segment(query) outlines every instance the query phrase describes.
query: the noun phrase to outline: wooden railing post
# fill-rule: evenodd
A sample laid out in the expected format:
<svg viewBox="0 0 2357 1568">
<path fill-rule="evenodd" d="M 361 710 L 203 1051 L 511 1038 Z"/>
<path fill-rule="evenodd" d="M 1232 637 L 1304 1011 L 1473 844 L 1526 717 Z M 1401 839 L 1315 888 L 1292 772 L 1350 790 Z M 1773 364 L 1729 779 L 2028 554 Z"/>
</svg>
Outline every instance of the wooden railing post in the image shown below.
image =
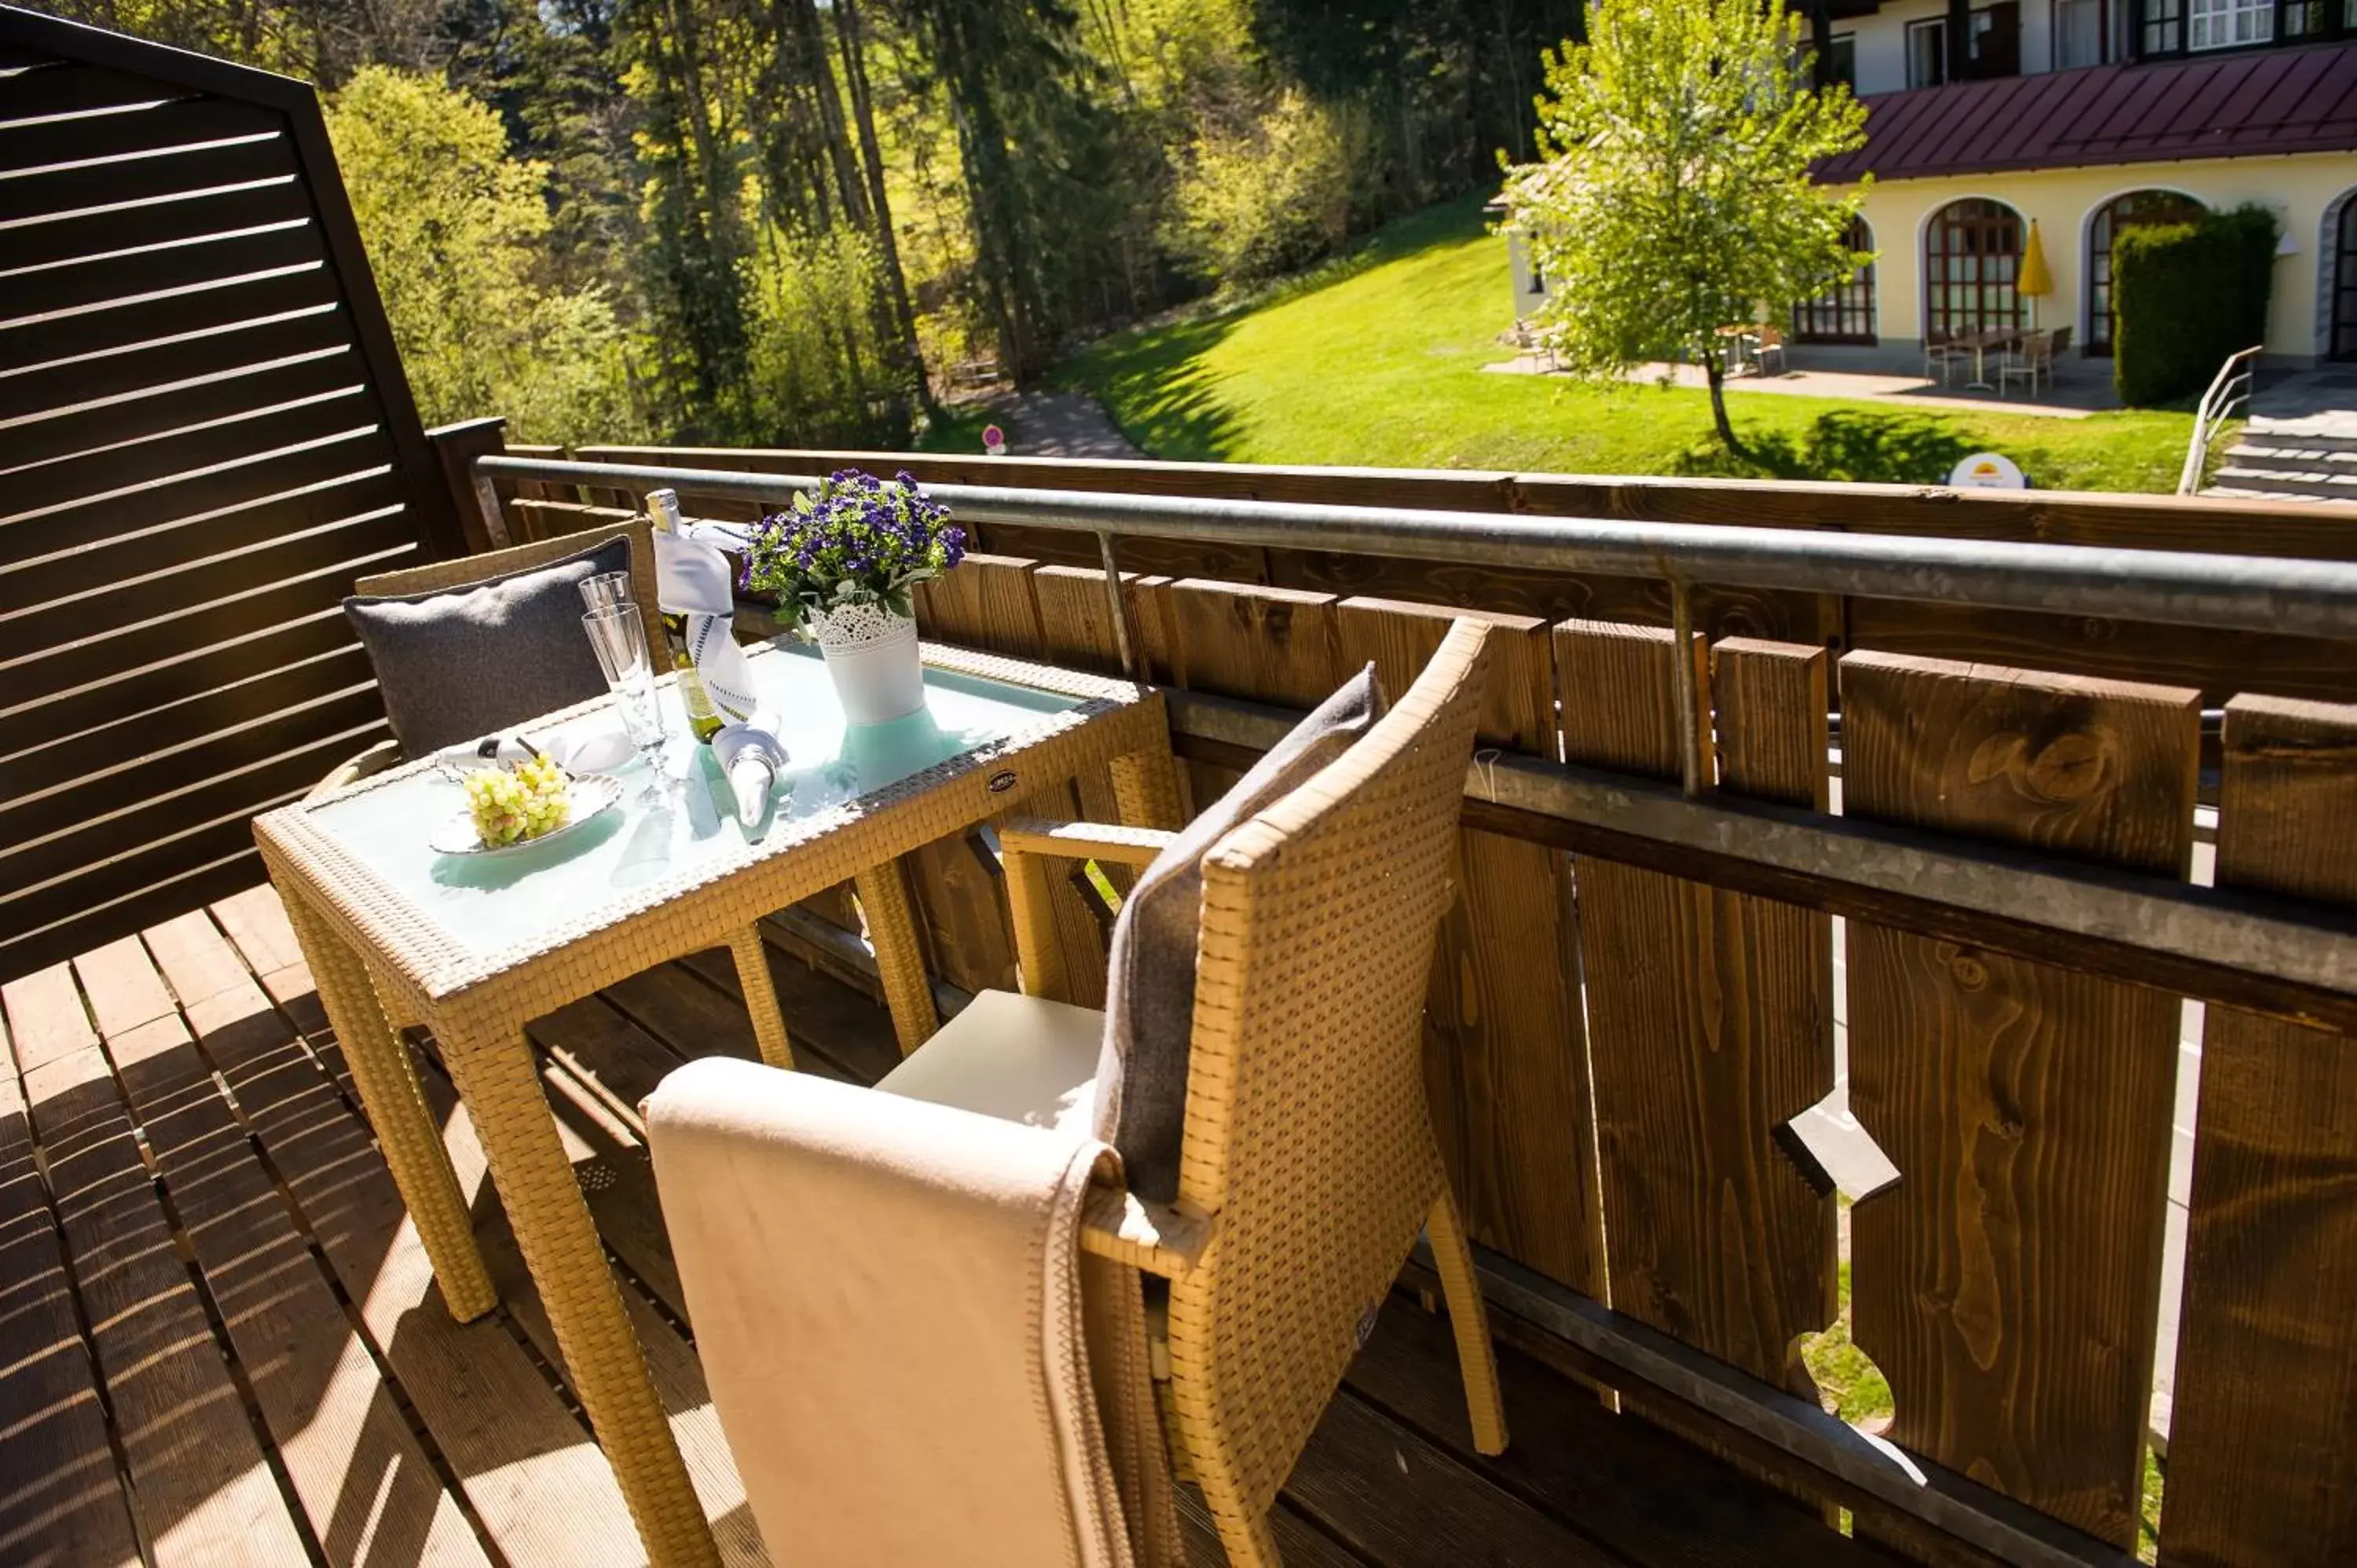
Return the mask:
<svg viewBox="0 0 2357 1568">
<path fill-rule="evenodd" d="M 459 520 L 467 551 L 471 554 L 504 547 L 514 542 L 501 502 L 490 480 L 478 480 L 470 471 L 474 458 L 505 453 L 504 416 L 493 416 L 442 426 L 426 434 L 436 454 L 454 509 Z"/>
</svg>

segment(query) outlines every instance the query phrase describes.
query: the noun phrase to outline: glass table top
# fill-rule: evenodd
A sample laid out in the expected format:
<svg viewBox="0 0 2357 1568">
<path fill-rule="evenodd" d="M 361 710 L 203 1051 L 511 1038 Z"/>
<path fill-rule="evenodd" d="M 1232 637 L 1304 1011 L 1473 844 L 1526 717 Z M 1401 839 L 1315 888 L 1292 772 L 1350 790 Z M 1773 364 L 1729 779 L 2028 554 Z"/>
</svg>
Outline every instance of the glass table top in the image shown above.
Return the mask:
<svg viewBox="0 0 2357 1568">
<path fill-rule="evenodd" d="M 592 921 L 600 906 L 646 892 L 653 884 L 715 875 L 758 857 L 764 844 L 793 836 L 795 823 L 816 829 L 821 819 L 929 768 L 1016 739 L 1082 701 L 1064 693 L 926 667 L 926 708 L 891 724 L 849 728 L 816 650 L 774 644 L 749 651 L 748 666 L 789 758 L 766 820 L 749 831 L 737 822 L 730 788 L 710 751 L 689 736 L 675 693 L 667 683 L 660 694 L 669 741 L 669 779 L 659 779 L 637 759 L 615 772 L 624 784 L 622 803 L 558 840 L 495 855 L 445 856 L 427 845 L 435 829 L 466 811 L 462 787 L 434 768 L 322 803 L 307 811 L 310 823 L 464 947 L 487 954 L 526 943 L 555 927 Z M 562 724 L 518 726 L 539 741 L 619 729 L 619 716 L 603 705 Z"/>
</svg>

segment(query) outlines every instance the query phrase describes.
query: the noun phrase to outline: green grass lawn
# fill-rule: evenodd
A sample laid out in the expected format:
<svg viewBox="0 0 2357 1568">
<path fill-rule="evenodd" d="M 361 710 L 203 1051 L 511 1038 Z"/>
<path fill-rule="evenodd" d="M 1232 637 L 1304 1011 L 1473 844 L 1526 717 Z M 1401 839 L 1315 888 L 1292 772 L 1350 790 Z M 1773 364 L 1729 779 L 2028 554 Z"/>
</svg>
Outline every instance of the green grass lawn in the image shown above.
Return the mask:
<svg viewBox="0 0 2357 1568">
<path fill-rule="evenodd" d="M 1729 401 L 1737 429 L 1767 460 L 1745 465 L 1717 451 L 1704 392 L 1645 385 L 1587 387 L 1552 378 L 1483 373 L 1481 365 L 1508 357 L 1497 338 L 1509 322 L 1505 242 L 1485 233 L 1478 198 L 1427 209 L 1381 231 L 1353 252 L 1251 304 L 1111 337 L 1058 368 L 1055 381 L 1097 395 L 1133 440 L 1155 457 L 1265 463 L 1498 468 L 1641 475 L 1712 473 L 1937 483 L 1966 452 L 1993 448 L 2016 458 L 2039 488 L 2171 490 L 2190 430 L 2190 415 L 2174 413 L 2113 413 L 2079 420 L 1893 409 L 1867 402 L 1735 392 Z"/>
<path fill-rule="evenodd" d="M 970 404 L 942 407 L 916 431 L 911 444 L 915 451 L 943 454 L 972 454 L 983 451 L 982 431 L 996 418 L 986 407 Z"/>
</svg>

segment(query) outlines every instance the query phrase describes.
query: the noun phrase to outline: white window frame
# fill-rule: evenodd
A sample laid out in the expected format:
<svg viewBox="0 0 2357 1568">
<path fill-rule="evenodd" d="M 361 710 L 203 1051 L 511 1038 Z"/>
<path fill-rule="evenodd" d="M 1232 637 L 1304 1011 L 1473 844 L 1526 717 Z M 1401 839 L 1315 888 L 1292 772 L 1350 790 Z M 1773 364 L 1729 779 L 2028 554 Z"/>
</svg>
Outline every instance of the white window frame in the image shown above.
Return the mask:
<svg viewBox="0 0 2357 1568">
<path fill-rule="evenodd" d="M 1953 78 L 1947 63 L 1946 18 L 1943 16 L 1933 19 L 1911 21 L 1906 25 L 1905 53 L 1906 85 L 1910 90 L 1945 83 Z M 1926 32 L 1937 38 L 1941 67 L 1940 76 L 1936 81 L 1917 81 L 1917 38 Z"/>
<path fill-rule="evenodd" d="M 2188 52 L 2203 52 L 2252 46 L 2274 41 L 2276 0 L 2188 0 L 2185 26 Z"/>
<path fill-rule="evenodd" d="M 2095 43 L 2096 59 L 2080 63 L 2088 65 L 2107 63 L 2118 57 L 2114 43 L 2115 11 L 2125 12 L 2126 6 L 2114 7 L 2105 0 L 2055 0 L 2050 8 L 2051 40 L 2050 57 L 2056 70 L 2078 68 L 2064 65 L 2066 27 L 2064 11 L 2066 4 L 2094 5 L 2097 19 Z"/>
<path fill-rule="evenodd" d="M 1837 57 L 1845 44 L 1849 48 L 1850 64 L 1849 70 L 1842 79 L 1851 86 L 1853 92 L 1857 92 L 1857 35 L 1855 31 L 1833 33 L 1829 41 Z M 2351 0 L 2351 4 L 2357 4 L 2357 0 Z"/>
</svg>

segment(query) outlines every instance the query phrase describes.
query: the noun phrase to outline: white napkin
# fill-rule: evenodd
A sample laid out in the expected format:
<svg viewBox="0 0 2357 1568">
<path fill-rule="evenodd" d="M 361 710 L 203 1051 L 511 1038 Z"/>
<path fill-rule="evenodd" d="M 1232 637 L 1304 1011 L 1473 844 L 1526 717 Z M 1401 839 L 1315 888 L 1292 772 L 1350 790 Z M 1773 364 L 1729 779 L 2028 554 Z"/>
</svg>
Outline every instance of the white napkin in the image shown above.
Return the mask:
<svg viewBox="0 0 2357 1568">
<path fill-rule="evenodd" d="M 733 635 L 735 575 L 722 544 L 745 547 L 744 532 L 723 524 L 686 524 L 677 534 L 659 530 L 654 533 L 660 607 L 664 613 L 684 615 L 688 650 L 705 691 L 726 717 L 741 722 L 754 718 L 758 703 L 748 661 Z"/>
<path fill-rule="evenodd" d="M 749 830 L 759 827 L 777 779 L 789 762 L 787 750 L 771 729 L 758 723 L 738 723 L 726 725 L 715 735 L 711 743 L 715 757 L 731 784 L 738 822 Z"/>
<path fill-rule="evenodd" d="M 555 731 L 544 736 L 509 735 L 487 737 L 440 749 L 435 756 L 444 772 L 457 774 L 480 768 L 521 762 L 538 753 L 548 757 L 572 774 L 612 771 L 627 763 L 635 753 L 628 736 L 616 728 L 602 727 L 572 733 Z"/>
</svg>

